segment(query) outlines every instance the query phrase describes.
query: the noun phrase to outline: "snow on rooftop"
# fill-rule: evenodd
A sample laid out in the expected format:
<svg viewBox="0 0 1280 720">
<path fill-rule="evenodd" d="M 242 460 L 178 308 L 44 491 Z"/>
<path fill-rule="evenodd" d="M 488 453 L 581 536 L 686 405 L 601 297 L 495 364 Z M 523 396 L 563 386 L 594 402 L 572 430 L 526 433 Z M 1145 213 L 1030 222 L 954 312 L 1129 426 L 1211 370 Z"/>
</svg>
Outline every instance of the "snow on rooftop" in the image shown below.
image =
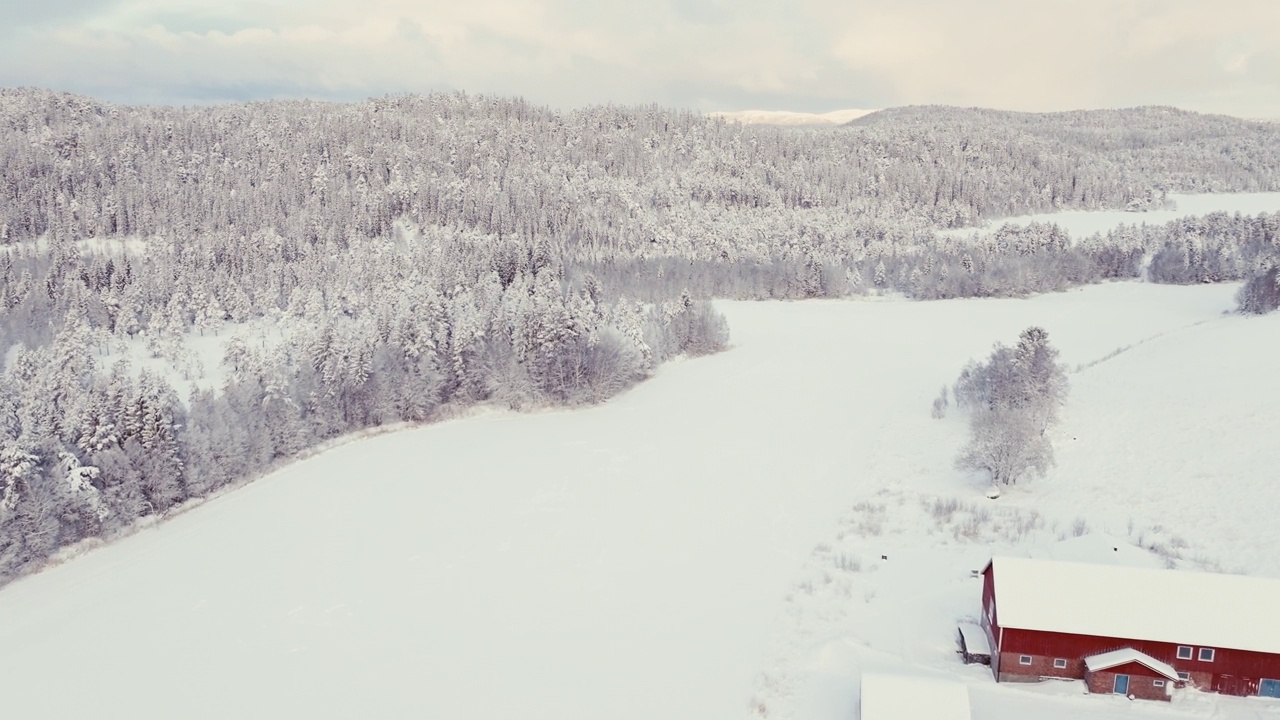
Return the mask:
<svg viewBox="0 0 1280 720">
<path fill-rule="evenodd" d="M 1001 627 L 1280 653 L 1280 623 L 1264 622 L 1280 604 L 1280 579 L 1005 557 L 992 558 L 997 619 Z"/>
<path fill-rule="evenodd" d="M 1167 678 L 1175 681 L 1179 679 L 1177 671 L 1171 666 L 1135 649 L 1129 648 L 1122 649 L 1096 655 L 1085 658 L 1085 664 L 1089 671 L 1094 672 L 1135 662 L 1145 666 L 1159 673 Z"/>
<path fill-rule="evenodd" d="M 979 625 L 972 623 L 962 623 L 958 625 L 959 631 L 963 638 L 966 650 L 970 655 L 990 655 L 991 651 L 989 642 L 985 631 Z"/>
<path fill-rule="evenodd" d="M 873 673 L 864 673 L 861 682 L 861 708 L 860 719 L 865 720 L 918 720 L 925 718 L 932 720 L 970 720 L 970 705 L 967 687 L 961 683 L 935 679 L 921 676 Z"/>
</svg>

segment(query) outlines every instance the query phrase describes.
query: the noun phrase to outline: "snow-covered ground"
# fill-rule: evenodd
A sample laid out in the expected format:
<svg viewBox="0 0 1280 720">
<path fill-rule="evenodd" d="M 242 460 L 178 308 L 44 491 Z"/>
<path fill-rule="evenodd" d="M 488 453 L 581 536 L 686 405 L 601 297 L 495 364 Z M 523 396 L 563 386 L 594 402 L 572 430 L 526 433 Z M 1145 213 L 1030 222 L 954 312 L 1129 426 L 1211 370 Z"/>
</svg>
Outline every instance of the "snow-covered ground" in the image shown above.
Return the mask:
<svg viewBox="0 0 1280 720">
<path fill-rule="evenodd" d="M 111 338 L 105 345 L 106 351 L 95 356 L 96 368 L 107 373 L 116 362 L 126 361 L 135 376 L 144 369 L 165 379 L 185 403 L 194 392 L 201 390 L 220 392 L 227 384 L 230 369 L 224 362 L 229 344 L 236 340 L 252 352 L 268 351 L 279 347 L 288 341 L 294 326 L 277 316 L 259 318 L 243 323 L 227 323 L 217 330 L 203 333 L 189 327 L 179 344 L 161 343 L 163 354 L 157 355 L 149 349 L 147 340 L 142 335 L 131 339 Z"/>
<path fill-rule="evenodd" d="M 1100 211 L 1067 211 L 1017 216 L 993 220 L 983 229 L 966 228 L 942 230 L 940 234 L 965 237 L 977 233 L 990 232 L 1005 224 L 1026 225 L 1032 222 L 1058 224 L 1073 238 L 1081 238 L 1097 233 L 1103 233 L 1123 225 L 1160 225 L 1179 218 L 1205 215 L 1215 212 L 1239 213 L 1246 215 L 1280 212 L 1280 192 L 1246 193 L 1171 194 L 1172 208 L 1139 212 L 1128 212 L 1120 210 Z"/>
<path fill-rule="evenodd" d="M 979 584 L 969 576 L 993 552 L 1030 554 L 1091 529 L 1153 547 L 1176 563 L 1280 576 L 1278 508 L 1280 381 L 1273 359 L 1280 344 L 1280 315 L 1249 319 L 1230 314 L 1234 285 L 1179 287 L 1120 282 L 1027 299 L 915 302 L 894 300 L 724 304 L 735 346 L 721 355 L 667 365 L 658 376 L 599 408 L 520 415 L 498 412 L 361 440 L 321 453 L 180 516 L 0 591 L 0 679 L 5 717 L 596 718 L 850 718 L 862 670 L 949 678 L 967 685 L 976 718 L 1280 717 L 1280 702 L 1184 694 L 1169 706 L 1082 696 L 1080 685 L 996 686 L 985 668 L 961 666 L 954 652 L 955 620 L 978 614 Z M 985 481 L 951 467 L 967 432 L 963 417 L 930 418 L 930 401 L 964 364 L 1034 323 L 1044 326 L 1074 374 L 1063 422 L 1054 432 L 1059 464 L 1050 475 L 987 501 Z"/>
<path fill-rule="evenodd" d="M 118 255 L 122 253 L 138 254 L 146 251 L 147 244 L 145 240 L 136 236 L 131 236 L 127 238 L 87 238 L 76 241 L 75 244 L 82 254 L 87 256 L 98 255 Z M 0 251 L 8 253 L 43 253 L 49 250 L 49 242 L 47 236 L 42 236 L 38 239 L 26 242 L 0 244 Z"/>
<path fill-rule="evenodd" d="M 754 124 L 796 126 L 828 126 L 841 125 L 878 111 L 865 109 L 844 109 L 821 113 L 811 113 L 791 111 L 764 110 L 723 111 L 707 113 L 711 116 L 723 118 L 727 121 L 750 125 Z"/>
</svg>

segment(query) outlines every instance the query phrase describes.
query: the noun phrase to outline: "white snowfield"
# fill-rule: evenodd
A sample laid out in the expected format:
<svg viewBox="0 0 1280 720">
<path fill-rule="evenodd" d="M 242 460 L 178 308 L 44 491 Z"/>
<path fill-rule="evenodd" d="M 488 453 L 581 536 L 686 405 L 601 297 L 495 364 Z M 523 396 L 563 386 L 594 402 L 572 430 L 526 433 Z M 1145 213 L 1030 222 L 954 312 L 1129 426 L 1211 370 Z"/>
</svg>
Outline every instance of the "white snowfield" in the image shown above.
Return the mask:
<svg viewBox="0 0 1280 720">
<path fill-rule="evenodd" d="M 1156 641 L 1204 647 L 1280 653 L 1280 623 L 1260 622 L 1280 606 L 1280 579 L 1221 574 L 1006 557 L 992 559 L 997 601 L 997 619 L 1001 627 Z"/>
<path fill-rule="evenodd" d="M 860 720 L 968 720 L 970 716 L 969 699 L 966 686 L 955 681 L 917 676 L 880 673 L 870 673 L 862 675 L 860 702 Z"/>
<path fill-rule="evenodd" d="M 1134 546 L 1131 540 L 1119 538 L 1100 532 L 1090 533 L 1060 541 L 1049 548 L 1045 554 L 1050 559 L 1068 562 L 1077 562 L 1145 568 L 1167 568 L 1164 559 L 1144 549 Z"/>
<path fill-rule="evenodd" d="M 1134 706 L 1085 697 L 1070 683 L 1039 690 L 994 685 L 987 667 L 961 666 L 955 656 L 955 622 L 979 612 L 980 582 L 969 577 L 991 554 L 990 546 L 937 534 L 919 497 L 951 497 L 986 508 L 1033 508 L 1068 527 L 1076 517 L 1115 535 L 1159 524 L 1179 536 L 1186 553 L 1259 574 L 1280 574 L 1279 482 L 1279 315 L 1253 319 L 1229 315 L 1235 286 L 1169 287 L 1127 282 L 1020 300 L 724 303 L 736 346 L 721 355 L 666 366 L 657 377 L 599 408 L 522 415 L 498 412 L 352 442 L 296 464 L 165 523 L 0 590 L 0 710 L 6 718 L 610 718 L 854 717 L 860 671 L 873 659 L 885 670 L 953 674 L 968 685 L 976 718 L 1127 717 Z M 1032 324 L 1042 325 L 1076 374 L 1056 440 L 1058 467 L 1050 475 L 987 501 L 985 480 L 952 469 L 967 432 L 963 418 L 930 419 L 930 401 L 964 364 Z M 841 560 L 859 587 L 806 614 L 796 585 L 815 545 L 836 535 L 850 509 L 862 502 L 877 525 L 862 558 Z M 1273 703 L 1211 700 L 1142 711 L 1159 717 L 1276 717 Z M 770 686 L 796 692 L 785 702 L 755 703 Z"/>
</svg>

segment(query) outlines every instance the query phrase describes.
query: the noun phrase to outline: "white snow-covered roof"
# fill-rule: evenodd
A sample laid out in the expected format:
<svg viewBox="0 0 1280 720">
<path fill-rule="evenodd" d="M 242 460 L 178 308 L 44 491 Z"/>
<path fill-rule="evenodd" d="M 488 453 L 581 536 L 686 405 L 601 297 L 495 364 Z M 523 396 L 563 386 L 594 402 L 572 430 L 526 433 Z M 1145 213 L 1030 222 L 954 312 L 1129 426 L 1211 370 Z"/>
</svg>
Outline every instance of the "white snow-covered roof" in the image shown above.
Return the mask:
<svg viewBox="0 0 1280 720">
<path fill-rule="evenodd" d="M 958 627 L 964 641 L 966 651 L 971 654 L 991 655 L 989 642 L 985 631 L 979 626 L 973 623 L 961 623 Z"/>
<path fill-rule="evenodd" d="M 1171 680 L 1178 680 L 1177 671 L 1171 666 L 1135 649 L 1129 648 L 1122 649 L 1087 657 L 1084 662 L 1089 671 L 1099 671 L 1135 662 L 1145 666 Z"/>
<path fill-rule="evenodd" d="M 919 720 L 924 717 L 933 720 L 970 720 L 970 705 L 967 687 L 961 683 L 921 676 L 880 673 L 863 673 L 861 683 L 860 713 L 861 720 Z"/>
<path fill-rule="evenodd" d="M 1280 623 L 1266 621 L 1280 605 L 1280 579 L 1005 557 L 992 558 L 998 624 L 1002 627 L 1276 653 L 1280 653 Z"/>
</svg>

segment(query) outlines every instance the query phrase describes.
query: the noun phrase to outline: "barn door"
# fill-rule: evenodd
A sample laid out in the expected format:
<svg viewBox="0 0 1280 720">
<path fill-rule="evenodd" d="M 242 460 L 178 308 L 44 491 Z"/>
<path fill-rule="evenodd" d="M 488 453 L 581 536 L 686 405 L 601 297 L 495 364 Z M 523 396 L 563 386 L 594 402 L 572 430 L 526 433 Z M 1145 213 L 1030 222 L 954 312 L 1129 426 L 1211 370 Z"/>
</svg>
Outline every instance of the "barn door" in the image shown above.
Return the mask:
<svg viewBox="0 0 1280 720">
<path fill-rule="evenodd" d="M 1124 695 L 1128 694 L 1129 689 L 1130 675 L 1117 674 L 1115 677 L 1114 686 L 1114 693 Z"/>
<path fill-rule="evenodd" d="M 1272 679 L 1262 679 L 1259 684 L 1258 694 L 1265 697 L 1280 698 L 1280 680 Z"/>
</svg>

